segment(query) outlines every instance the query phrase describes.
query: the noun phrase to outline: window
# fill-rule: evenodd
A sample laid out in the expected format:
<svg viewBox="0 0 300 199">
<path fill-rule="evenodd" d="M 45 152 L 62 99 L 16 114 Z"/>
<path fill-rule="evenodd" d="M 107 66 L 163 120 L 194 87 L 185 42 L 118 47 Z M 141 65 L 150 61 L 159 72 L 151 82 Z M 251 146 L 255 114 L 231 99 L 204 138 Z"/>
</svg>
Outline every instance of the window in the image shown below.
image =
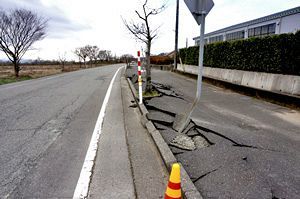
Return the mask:
<svg viewBox="0 0 300 199">
<path fill-rule="evenodd" d="M 244 39 L 245 31 L 239 31 L 235 32 L 226 34 L 226 40 L 229 41 L 233 40 Z"/>
<path fill-rule="evenodd" d="M 261 34 L 261 25 L 260 27 L 256 27 L 254 30 L 254 36 L 260 36 Z"/>
<path fill-rule="evenodd" d="M 248 30 L 248 37 L 253 37 L 254 35 L 254 29 L 252 28 Z"/>
<path fill-rule="evenodd" d="M 264 36 L 271 35 L 275 34 L 276 24 L 277 23 L 274 23 L 266 25 L 253 28 L 248 29 L 248 35 L 249 39 L 251 37 L 259 37 Z"/>
<path fill-rule="evenodd" d="M 268 34 L 275 34 L 276 25 L 274 22 L 273 24 L 269 24 L 268 27 Z"/>
<path fill-rule="evenodd" d="M 209 39 L 209 43 L 213 43 L 223 41 L 223 35 L 219 35 L 219 36 L 210 37 Z"/>
<path fill-rule="evenodd" d="M 268 25 L 264 26 L 262 26 L 261 35 L 265 35 L 268 34 Z"/>
</svg>

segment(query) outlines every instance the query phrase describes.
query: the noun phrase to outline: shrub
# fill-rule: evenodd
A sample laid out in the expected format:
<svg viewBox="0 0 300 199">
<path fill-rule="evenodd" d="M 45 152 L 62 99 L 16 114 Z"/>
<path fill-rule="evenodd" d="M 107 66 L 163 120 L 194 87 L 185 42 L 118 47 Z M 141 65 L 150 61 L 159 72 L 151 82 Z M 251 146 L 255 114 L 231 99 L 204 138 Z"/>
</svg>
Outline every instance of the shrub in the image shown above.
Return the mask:
<svg viewBox="0 0 300 199">
<path fill-rule="evenodd" d="M 204 58 L 204 66 L 241 70 L 262 72 L 286 74 L 296 75 L 300 75 L 300 30 L 296 34 L 284 34 L 264 37 L 262 38 L 252 38 L 243 40 L 219 42 L 205 45 Z M 183 63 L 191 65 L 198 65 L 199 47 L 197 46 L 181 49 L 180 50 L 180 56 L 183 62 Z"/>
<path fill-rule="evenodd" d="M 168 56 L 151 56 L 150 58 L 151 64 L 160 65 L 168 65 L 173 63 L 173 58 L 172 58 Z"/>
</svg>

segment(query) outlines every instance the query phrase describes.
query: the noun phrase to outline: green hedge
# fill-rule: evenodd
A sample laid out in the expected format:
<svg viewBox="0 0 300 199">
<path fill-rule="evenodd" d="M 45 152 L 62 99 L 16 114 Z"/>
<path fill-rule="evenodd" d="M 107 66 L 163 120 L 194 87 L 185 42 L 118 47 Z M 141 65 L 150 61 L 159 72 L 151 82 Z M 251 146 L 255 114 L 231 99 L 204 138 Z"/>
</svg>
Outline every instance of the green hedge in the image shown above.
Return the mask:
<svg viewBox="0 0 300 199">
<path fill-rule="evenodd" d="M 264 37 L 262 38 L 253 38 L 242 40 L 227 42 L 221 42 L 205 45 L 204 58 L 204 66 L 241 70 L 262 72 L 286 74 L 300 75 L 300 30 L 295 34 L 284 34 Z M 191 65 L 198 65 L 198 57 L 199 47 L 195 46 L 180 50 L 180 56 L 183 62 L 183 63 Z"/>
</svg>

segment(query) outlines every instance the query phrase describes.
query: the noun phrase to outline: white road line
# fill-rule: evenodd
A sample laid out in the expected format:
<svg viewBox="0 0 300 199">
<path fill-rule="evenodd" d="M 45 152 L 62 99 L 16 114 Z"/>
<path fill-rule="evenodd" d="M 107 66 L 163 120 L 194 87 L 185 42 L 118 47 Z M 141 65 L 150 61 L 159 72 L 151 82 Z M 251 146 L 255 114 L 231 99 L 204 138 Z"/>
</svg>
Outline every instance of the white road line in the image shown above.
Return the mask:
<svg viewBox="0 0 300 199">
<path fill-rule="evenodd" d="M 120 69 L 124 68 L 124 66 L 118 69 L 114 75 L 111 81 L 109 86 L 105 97 L 96 123 L 92 136 L 83 165 L 78 182 L 77 183 L 73 197 L 73 199 L 78 199 L 87 198 L 90 183 L 91 179 L 92 171 L 93 168 L 96 155 L 98 146 L 98 142 L 102 131 L 102 127 L 103 121 L 105 114 L 105 112 L 111 92 L 114 81 Z"/>
</svg>

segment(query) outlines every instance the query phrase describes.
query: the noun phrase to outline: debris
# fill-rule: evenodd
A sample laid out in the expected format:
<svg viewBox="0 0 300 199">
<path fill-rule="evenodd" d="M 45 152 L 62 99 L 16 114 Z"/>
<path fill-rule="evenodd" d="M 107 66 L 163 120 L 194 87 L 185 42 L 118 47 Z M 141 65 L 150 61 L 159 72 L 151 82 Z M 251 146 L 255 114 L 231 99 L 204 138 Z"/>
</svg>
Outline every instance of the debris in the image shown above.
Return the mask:
<svg viewBox="0 0 300 199">
<path fill-rule="evenodd" d="M 185 135 L 180 135 L 176 136 L 171 142 L 170 145 L 173 146 L 183 149 L 187 150 L 191 150 L 191 151 L 196 149 L 196 147 L 192 139 L 189 137 Z"/>
<path fill-rule="evenodd" d="M 137 107 L 137 104 L 133 104 L 128 107 L 135 108 Z"/>
<path fill-rule="evenodd" d="M 173 90 L 172 91 L 171 86 L 167 85 L 165 85 L 158 83 L 152 81 L 152 84 L 155 89 L 160 93 L 167 96 L 174 97 L 182 99 L 184 98 L 182 97 Z"/>
<path fill-rule="evenodd" d="M 192 129 L 188 131 L 187 130 L 186 136 L 187 134 L 190 138 L 191 137 L 199 136 L 199 134 L 197 130 L 193 129 Z"/>
<path fill-rule="evenodd" d="M 193 139 L 194 143 L 198 150 L 199 149 L 204 148 L 209 146 L 209 144 L 203 137 L 199 136 L 195 136 Z"/>
<path fill-rule="evenodd" d="M 137 83 L 138 79 L 138 76 L 135 74 L 133 74 L 131 78 L 131 80 L 133 84 Z"/>
</svg>

